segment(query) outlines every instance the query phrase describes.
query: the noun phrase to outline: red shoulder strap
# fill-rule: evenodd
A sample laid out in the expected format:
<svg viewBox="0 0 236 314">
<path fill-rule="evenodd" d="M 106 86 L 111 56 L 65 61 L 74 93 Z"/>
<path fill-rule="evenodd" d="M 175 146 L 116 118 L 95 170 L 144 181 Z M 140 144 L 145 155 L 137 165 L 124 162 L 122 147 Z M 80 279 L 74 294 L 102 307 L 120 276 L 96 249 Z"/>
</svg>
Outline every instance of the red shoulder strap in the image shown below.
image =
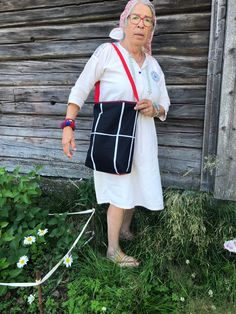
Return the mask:
<svg viewBox="0 0 236 314">
<path fill-rule="evenodd" d="M 112 44 L 112 45 L 116 51 L 123 65 L 127 75 L 131 84 L 136 101 L 139 101 L 139 98 L 135 83 L 130 72 L 125 60 L 122 54 L 117 46 L 113 43 Z M 100 81 L 97 81 L 95 85 L 94 102 L 97 103 L 99 102 L 100 96 Z"/>
<path fill-rule="evenodd" d="M 133 91 L 136 101 L 139 101 L 139 98 L 135 83 L 130 72 L 125 60 L 118 47 L 113 43 L 112 44 L 112 45 L 116 51 L 119 57 L 120 58 L 125 70 L 131 84 Z"/>
<path fill-rule="evenodd" d="M 100 95 L 100 81 L 97 81 L 95 84 L 95 88 L 94 99 L 94 103 L 99 103 Z"/>
</svg>

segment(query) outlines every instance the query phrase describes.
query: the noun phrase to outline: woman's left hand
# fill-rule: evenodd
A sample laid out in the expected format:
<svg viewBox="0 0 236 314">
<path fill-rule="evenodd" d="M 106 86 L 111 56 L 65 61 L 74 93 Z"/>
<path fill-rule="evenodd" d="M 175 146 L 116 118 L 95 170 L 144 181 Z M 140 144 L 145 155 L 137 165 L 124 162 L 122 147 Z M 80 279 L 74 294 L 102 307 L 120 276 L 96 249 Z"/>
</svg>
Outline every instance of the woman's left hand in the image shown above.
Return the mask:
<svg viewBox="0 0 236 314">
<path fill-rule="evenodd" d="M 147 99 L 142 99 L 144 100 L 139 101 L 134 108 L 135 110 L 139 110 L 141 114 L 142 114 L 149 117 L 153 117 L 155 113 L 155 107 L 153 105 L 152 101 Z"/>
</svg>

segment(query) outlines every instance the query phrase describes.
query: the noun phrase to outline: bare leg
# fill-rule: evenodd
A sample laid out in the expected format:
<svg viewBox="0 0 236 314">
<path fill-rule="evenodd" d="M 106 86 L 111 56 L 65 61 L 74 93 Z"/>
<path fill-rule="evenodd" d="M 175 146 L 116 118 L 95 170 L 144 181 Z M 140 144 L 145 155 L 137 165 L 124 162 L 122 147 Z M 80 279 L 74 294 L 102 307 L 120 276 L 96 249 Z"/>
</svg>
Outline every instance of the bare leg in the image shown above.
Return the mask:
<svg viewBox="0 0 236 314">
<path fill-rule="evenodd" d="M 120 237 L 124 239 L 131 240 L 132 240 L 134 236 L 132 232 L 130 231 L 130 227 L 131 223 L 134 213 L 134 208 L 132 209 L 126 209 L 124 212 L 124 216 L 120 231 Z"/>
<path fill-rule="evenodd" d="M 107 256 L 115 262 L 121 263 L 120 264 L 120 266 L 137 266 L 139 265 L 138 261 L 134 258 L 130 256 L 125 255 L 125 254 L 121 249 L 119 243 L 119 238 L 121 226 L 123 222 L 124 218 L 124 209 L 120 208 L 117 207 L 111 204 L 110 205 L 107 212 L 108 239 L 108 243 Z"/>
<path fill-rule="evenodd" d="M 119 242 L 119 235 L 124 216 L 124 210 L 115 206 L 111 204 L 110 205 L 107 212 L 107 216 L 108 236 L 108 254 L 111 253 L 111 255 L 115 251 L 120 249 Z"/>
</svg>

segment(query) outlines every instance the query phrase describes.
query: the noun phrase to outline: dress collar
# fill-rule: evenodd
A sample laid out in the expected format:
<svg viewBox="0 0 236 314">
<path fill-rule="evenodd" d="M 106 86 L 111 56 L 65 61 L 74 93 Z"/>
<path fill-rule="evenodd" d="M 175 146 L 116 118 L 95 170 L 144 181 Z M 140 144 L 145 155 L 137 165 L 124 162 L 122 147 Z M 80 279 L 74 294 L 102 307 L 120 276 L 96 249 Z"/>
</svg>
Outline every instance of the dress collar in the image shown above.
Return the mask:
<svg viewBox="0 0 236 314">
<path fill-rule="evenodd" d="M 148 60 L 149 56 L 146 52 L 145 54 L 145 58 L 141 68 L 140 67 L 136 61 L 129 52 L 129 51 L 120 44 L 120 42 L 117 43 L 117 44 L 123 55 L 124 54 L 127 58 L 131 58 L 134 62 L 140 69 L 144 69 L 147 65 Z"/>
</svg>

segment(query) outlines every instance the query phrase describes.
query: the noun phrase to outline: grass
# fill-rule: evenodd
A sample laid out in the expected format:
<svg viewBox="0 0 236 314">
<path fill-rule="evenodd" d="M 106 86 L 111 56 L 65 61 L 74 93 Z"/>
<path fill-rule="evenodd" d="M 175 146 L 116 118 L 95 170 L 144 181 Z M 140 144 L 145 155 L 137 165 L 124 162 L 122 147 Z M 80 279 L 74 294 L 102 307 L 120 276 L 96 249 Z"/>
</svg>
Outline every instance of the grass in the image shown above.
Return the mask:
<svg viewBox="0 0 236 314">
<path fill-rule="evenodd" d="M 45 309 L 47 313 L 64 313 L 87 314 L 91 313 L 134 314 L 156 314 L 178 313 L 182 314 L 209 313 L 230 314 L 236 313 L 236 255 L 223 250 L 223 244 L 225 240 L 236 237 L 236 202 L 216 201 L 210 194 L 197 192 L 170 190 L 165 190 L 165 210 L 157 213 L 138 208 L 135 215 L 132 227 L 136 234 L 135 242 L 123 242 L 122 246 L 127 253 L 135 256 L 142 262 L 138 269 L 120 269 L 105 258 L 106 246 L 106 206 L 97 206 L 94 193 L 92 181 L 84 181 L 78 188 L 70 189 L 70 197 L 64 197 L 65 193 L 49 192 L 45 193 L 41 199 L 42 205 L 46 202 L 51 211 L 59 212 L 64 209 L 81 210 L 96 206 L 96 215 L 89 228 L 95 229 L 96 237 L 91 243 L 80 250 L 78 259 L 74 260 L 73 267 L 68 270 L 62 269 L 53 276 L 43 287 Z M 37 313 L 37 307 L 35 302 L 30 307 L 26 303 L 26 296 L 32 291 L 21 289 L 12 291 L 1 300 L 0 313 Z"/>
</svg>

